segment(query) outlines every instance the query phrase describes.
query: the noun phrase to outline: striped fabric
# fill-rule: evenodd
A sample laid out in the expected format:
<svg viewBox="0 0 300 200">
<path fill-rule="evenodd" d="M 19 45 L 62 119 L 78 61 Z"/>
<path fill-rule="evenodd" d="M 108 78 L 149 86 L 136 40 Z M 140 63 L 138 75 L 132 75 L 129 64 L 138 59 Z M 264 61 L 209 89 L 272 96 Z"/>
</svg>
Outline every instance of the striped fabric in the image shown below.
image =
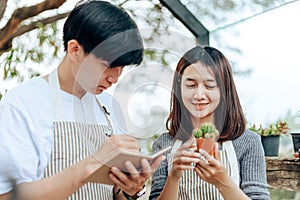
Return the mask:
<svg viewBox="0 0 300 200">
<path fill-rule="evenodd" d="M 95 125 L 73 122 L 54 122 L 54 143 L 52 152 L 49 163 L 45 171 L 44 177 L 48 177 L 53 175 L 74 164 L 93 153 L 105 142 L 107 138 L 106 133 L 110 133 L 112 130 L 107 126 L 99 125 Z M 112 186 L 100 184 L 92 183 L 87 183 L 68 198 L 70 200 L 78 200 L 91 199 L 89 200 L 103 199 L 108 200 L 113 199 L 112 194 Z"/>
<path fill-rule="evenodd" d="M 179 199 L 182 200 L 193 200 L 197 199 L 206 200 L 223 200 L 223 198 L 216 187 L 213 185 L 204 181 L 198 176 L 194 170 L 185 170 L 182 177 L 181 176 L 179 187 Z M 232 172 L 229 163 L 228 152 L 223 148 L 220 152 L 220 158 L 223 163 L 230 177 Z M 172 153 L 168 153 L 167 155 L 167 159 L 169 166 L 168 165 L 168 170 L 172 169 L 173 157 Z"/>
<path fill-rule="evenodd" d="M 259 135 L 253 132 L 246 130 L 241 136 L 233 140 L 229 143 L 225 141 L 222 145 L 223 148 L 229 149 L 227 156 L 229 157 L 230 164 L 231 177 L 234 182 L 250 199 L 261 200 L 270 200 L 270 195 L 268 189 L 268 185 L 266 179 L 266 172 L 265 159 L 262 146 L 260 140 L 261 139 Z M 168 163 L 168 159 L 165 159 L 160 165 L 154 174 L 152 178 L 151 193 L 149 197 L 150 200 L 154 200 L 157 199 L 166 183 L 168 176 L 168 167 L 170 163 Z M 152 150 L 156 152 L 168 146 L 173 146 L 175 141 L 173 137 L 171 137 L 169 133 L 164 133 L 154 142 Z M 235 159 L 236 165 L 231 162 Z M 201 199 L 200 197 L 194 200 Z"/>
<path fill-rule="evenodd" d="M 223 200 L 223 198 L 220 194 L 217 188 L 213 185 L 206 182 L 199 178 L 199 177 L 194 170 L 185 170 L 185 171 L 182 178 L 180 182 L 179 191 L 179 198 L 183 200 L 193 199 L 210 200 Z M 220 156 L 229 175 L 230 175 L 229 165 L 228 161 L 228 157 L 226 151 L 220 151 Z"/>
</svg>

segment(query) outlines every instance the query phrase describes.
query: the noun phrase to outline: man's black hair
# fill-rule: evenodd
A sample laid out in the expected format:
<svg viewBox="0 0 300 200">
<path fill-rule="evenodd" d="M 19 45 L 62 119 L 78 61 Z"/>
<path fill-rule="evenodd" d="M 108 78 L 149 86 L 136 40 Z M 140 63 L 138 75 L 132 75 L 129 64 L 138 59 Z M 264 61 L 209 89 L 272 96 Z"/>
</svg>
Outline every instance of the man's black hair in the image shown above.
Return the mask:
<svg viewBox="0 0 300 200">
<path fill-rule="evenodd" d="M 102 1 L 88 1 L 75 7 L 65 22 L 63 32 L 64 47 L 67 51 L 67 45 L 69 41 L 73 39 L 77 40 L 87 54 L 91 53 L 100 58 L 108 62 L 110 67 L 124 66 L 129 65 L 138 65 L 142 62 L 143 56 L 143 42 L 136 24 L 130 16 L 123 10 L 115 6 L 108 2 Z"/>
</svg>

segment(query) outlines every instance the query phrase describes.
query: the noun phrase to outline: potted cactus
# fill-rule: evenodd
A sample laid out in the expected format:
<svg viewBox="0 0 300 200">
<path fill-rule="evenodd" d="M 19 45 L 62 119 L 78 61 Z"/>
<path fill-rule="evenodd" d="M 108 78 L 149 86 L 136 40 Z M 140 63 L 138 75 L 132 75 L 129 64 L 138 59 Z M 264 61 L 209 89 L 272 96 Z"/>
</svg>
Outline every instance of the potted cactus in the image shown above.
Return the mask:
<svg viewBox="0 0 300 200">
<path fill-rule="evenodd" d="M 194 136 L 197 140 L 197 150 L 202 149 L 206 151 L 211 155 L 214 155 L 214 148 L 217 136 L 220 134 L 213 124 L 209 123 L 204 123 L 198 128 L 193 130 L 193 134 Z"/>
</svg>

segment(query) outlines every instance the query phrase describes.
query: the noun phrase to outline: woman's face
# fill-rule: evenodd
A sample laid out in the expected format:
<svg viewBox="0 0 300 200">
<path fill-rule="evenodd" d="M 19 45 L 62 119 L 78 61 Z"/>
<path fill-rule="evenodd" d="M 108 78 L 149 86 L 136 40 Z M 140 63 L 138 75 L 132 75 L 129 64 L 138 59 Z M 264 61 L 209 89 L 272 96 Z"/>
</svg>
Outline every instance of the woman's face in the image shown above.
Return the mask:
<svg viewBox="0 0 300 200">
<path fill-rule="evenodd" d="M 194 128 L 198 127 L 199 125 L 205 122 L 213 122 L 213 113 L 219 104 L 220 100 L 220 90 L 218 86 L 214 75 L 211 69 L 202 65 L 202 63 L 198 62 L 189 66 L 184 70 L 182 78 L 181 90 L 182 96 L 182 100 L 185 106 L 190 113 L 192 121 Z"/>
</svg>

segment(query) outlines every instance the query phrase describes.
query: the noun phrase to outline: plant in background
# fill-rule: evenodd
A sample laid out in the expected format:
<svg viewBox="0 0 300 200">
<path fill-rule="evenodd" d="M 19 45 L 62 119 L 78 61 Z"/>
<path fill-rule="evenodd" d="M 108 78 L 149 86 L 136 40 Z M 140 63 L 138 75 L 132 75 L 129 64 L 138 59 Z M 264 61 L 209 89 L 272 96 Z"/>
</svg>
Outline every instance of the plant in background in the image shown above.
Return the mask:
<svg viewBox="0 0 300 200">
<path fill-rule="evenodd" d="M 289 129 L 287 123 L 288 122 L 279 121 L 279 122 L 275 124 L 271 123 L 268 128 L 263 128 L 261 124 L 257 129 L 255 124 L 250 127 L 249 130 L 253 131 L 257 133 L 262 136 L 267 136 L 278 135 L 287 134 Z"/>
<path fill-rule="evenodd" d="M 218 130 L 217 130 L 213 124 L 209 123 L 204 123 L 204 124 L 199 127 L 200 128 L 194 129 L 193 134 L 196 138 L 216 138 L 219 134 Z"/>
</svg>

